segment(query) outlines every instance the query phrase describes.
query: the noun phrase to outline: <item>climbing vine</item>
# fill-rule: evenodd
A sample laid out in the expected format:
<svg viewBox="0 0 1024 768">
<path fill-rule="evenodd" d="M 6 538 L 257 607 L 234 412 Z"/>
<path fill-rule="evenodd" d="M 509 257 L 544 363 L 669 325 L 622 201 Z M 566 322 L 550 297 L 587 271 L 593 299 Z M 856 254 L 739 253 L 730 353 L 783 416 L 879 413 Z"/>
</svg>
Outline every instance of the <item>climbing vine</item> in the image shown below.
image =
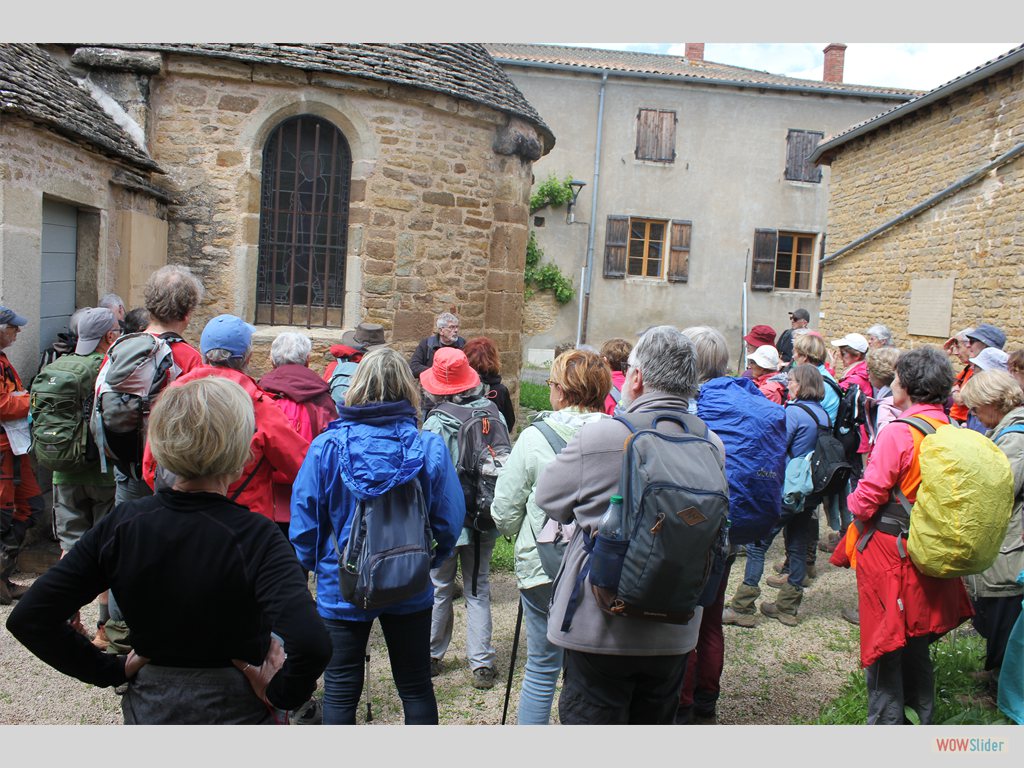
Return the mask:
<svg viewBox="0 0 1024 768">
<path fill-rule="evenodd" d="M 544 290 L 551 291 L 559 304 L 566 304 L 574 298 L 575 291 L 570 280 L 564 275 L 556 264 L 550 262 L 540 265 L 544 253 L 537 243 L 532 231 L 527 244 L 524 278 L 525 292 L 527 298 L 531 297 L 535 290 Z"/>
<path fill-rule="evenodd" d="M 570 184 L 572 177 L 568 175 L 564 180 L 560 180 L 552 173 L 545 181 L 540 184 L 530 198 L 530 208 L 532 213 L 546 206 L 557 207 L 569 203 L 572 199 L 573 193 Z"/>
</svg>

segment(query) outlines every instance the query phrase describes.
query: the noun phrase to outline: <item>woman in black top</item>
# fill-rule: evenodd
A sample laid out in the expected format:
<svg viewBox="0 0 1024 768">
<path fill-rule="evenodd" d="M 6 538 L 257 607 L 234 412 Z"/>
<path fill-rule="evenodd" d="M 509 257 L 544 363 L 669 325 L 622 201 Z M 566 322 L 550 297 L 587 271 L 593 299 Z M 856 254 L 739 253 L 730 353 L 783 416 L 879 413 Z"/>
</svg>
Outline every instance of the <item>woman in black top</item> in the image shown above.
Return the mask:
<svg viewBox="0 0 1024 768">
<path fill-rule="evenodd" d="M 504 418 L 510 435 L 514 435 L 515 411 L 508 389 L 501 381 L 499 355 L 495 344 L 488 337 L 478 337 L 467 341 L 464 351 L 472 368 L 477 372 L 481 380 L 487 387 L 486 397 L 493 401 Z"/>
<path fill-rule="evenodd" d="M 211 724 L 215 723 L 270 724 L 283 721 L 284 712 L 307 702 L 330 656 L 330 642 L 292 548 L 272 521 L 232 502 L 225 494 L 247 461 L 254 420 L 251 398 L 237 383 L 210 376 L 163 392 L 148 421 L 150 446 L 157 461 L 177 476 L 172 488 L 161 490 L 151 497 L 122 503 L 84 536 L 67 555 L 34 583 L 7 621 L 8 630 L 37 656 L 63 673 L 100 687 L 130 683 L 121 704 L 125 723 Z M 66 618 L 106 588 L 113 588 L 128 625 L 133 650 L 127 657 L 104 654 L 68 625 Z M 199 630 L 184 642 L 179 631 L 182 617 Z"/>
</svg>

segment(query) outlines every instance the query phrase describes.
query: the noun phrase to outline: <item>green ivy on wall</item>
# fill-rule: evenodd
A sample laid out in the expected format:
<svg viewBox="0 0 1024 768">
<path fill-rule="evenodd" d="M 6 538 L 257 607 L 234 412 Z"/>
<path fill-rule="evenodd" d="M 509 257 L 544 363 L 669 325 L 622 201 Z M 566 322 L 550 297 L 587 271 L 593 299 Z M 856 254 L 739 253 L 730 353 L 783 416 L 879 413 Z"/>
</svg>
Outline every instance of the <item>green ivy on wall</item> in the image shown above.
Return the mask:
<svg viewBox="0 0 1024 768">
<path fill-rule="evenodd" d="M 570 184 L 572 176 L 567 176 L 564 180 L 560 180 L 552 173 L 545 181 L 540 184 L 530 198 L 530 208 L 532 213 L 546 206 L 556 207 L 567 204 L 572 200 L 573 194 Z"/>
<path fill-rule="evenodd" d="M 535 290 L 542 290 L 551 291 L 559 304 L 566 304 L 574 298 L 575 291 L 570 280 L 564 275 L 556 264 L 550 262 L 540 265 L 543 252 L 536 242 L 535 235 L 531 232 L 527 243 L 526 262 L 524 276 L 525 293 L 527 298 L 531 297 Z"/>
</svg>

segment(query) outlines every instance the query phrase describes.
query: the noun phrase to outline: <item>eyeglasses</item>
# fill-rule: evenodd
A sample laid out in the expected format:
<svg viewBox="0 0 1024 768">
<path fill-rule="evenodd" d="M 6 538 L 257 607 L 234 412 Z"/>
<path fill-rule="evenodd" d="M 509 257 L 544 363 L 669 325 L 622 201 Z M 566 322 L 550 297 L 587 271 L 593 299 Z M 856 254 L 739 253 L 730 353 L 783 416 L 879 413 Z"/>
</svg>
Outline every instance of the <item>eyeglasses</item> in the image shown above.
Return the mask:
<svg viewBox="0 0 1024 768">
<path fill-rule="evenodd" d="M 551 379 L 546 379 L 544 383 L 548 386 L 556 385 L 554 386 L 562 386 L 560 382 L 555 381 Z"/>
</svg>

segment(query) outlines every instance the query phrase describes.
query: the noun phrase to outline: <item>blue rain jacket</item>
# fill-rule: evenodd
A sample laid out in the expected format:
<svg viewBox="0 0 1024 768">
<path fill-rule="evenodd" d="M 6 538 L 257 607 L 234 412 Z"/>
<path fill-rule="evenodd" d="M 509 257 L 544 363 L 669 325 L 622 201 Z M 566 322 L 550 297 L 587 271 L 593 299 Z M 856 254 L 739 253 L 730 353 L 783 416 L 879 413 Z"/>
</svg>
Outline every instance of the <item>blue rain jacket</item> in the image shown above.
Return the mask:
<svg viewBox="0 0 1024 768">
<path fill-rule="evenodd" d="M 334 531 L 341 551 L 350 536 L 351 522 L 358 500 L 378 496 L 418 475 L 436 545 L 434 565 L 451 556 L 465 516 L 465 500 L 456 472 L 443 440 L 435 434 L 418 432 L 415 409 L 406 401 L 339 407 L 339 418 L 313 440 L 292 487 L 290 537 L 301 564 L 317 574 L 317 608 L 322 617 L 336 620 L 369 621 L 381 613 L 406 614 L 430 608 L 433 603 L 433 586 L 428 586 L 419 596 L 382 610 L 366 611 L 342 600 L 338 577 L 338 555 L 330 538 Z"/>
</svg>

